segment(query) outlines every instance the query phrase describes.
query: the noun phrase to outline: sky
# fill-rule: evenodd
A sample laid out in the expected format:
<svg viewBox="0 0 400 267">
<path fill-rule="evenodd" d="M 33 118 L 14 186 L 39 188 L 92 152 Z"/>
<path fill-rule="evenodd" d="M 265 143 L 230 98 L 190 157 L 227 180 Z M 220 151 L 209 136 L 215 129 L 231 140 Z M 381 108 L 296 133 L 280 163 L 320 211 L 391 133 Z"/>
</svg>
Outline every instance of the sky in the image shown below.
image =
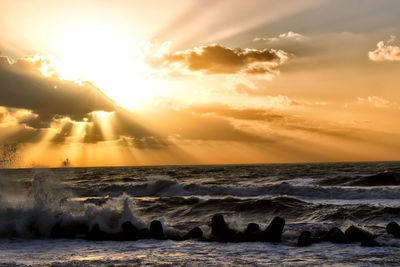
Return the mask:
<svg viewBox="0 0 400 267">
<path fill-rule="evenodd" d="M 175 0 L 123 1 L 89 0 L 85 1 L 19 0 L 0 0 L 0 167 L 59 167 L 67 159 L 71 166 L 101 166 L 191 164 L 229 164 L 400 160 L 400 93 L 399 89 L 400 79 L 400 2 L 396 0 L 248 0 Z"/>
</svg>

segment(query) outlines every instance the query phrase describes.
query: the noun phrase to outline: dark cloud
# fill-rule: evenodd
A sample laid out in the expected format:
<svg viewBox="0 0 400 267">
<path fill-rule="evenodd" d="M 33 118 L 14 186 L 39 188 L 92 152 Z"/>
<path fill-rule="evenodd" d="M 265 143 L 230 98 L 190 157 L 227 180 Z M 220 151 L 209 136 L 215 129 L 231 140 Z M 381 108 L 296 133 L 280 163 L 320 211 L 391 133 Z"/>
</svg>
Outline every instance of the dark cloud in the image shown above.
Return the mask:
<svg viewBox="0 0 400 267">
<path fill-rule="evenodd" d="M 52 138 L 51 142 L 56 143 L 61 143 L 65 142 L 66 138 L 70 137 L 72 133 L 73 127 L 74 129 L 74 124 L 71 122 L 67 122 L 66 124 L 62 126 L 60 131 Z"/>
<path fill-rule="evenodd" d="M 39 117 L 24 121 L 30 126 L 39 128 L 48 127 L 53 118 L 62 117 L 69 117 L 75 120 L 83 120 L 90 112 L 102 110 L 103 111 L 111 111 L 115 110 L 115 103 L 101 92 L 98 88 L 89 83 L 78 84 L 72 81 L 60 80 L 57 76 L 45 77 L 38 70 L 44 63 L 42 59 L 34 60 L 27 58 L 19 59 L 14 63 L 10 63 L 6 57 L 0 57 L 0 105 L 6 107 L 32 110 Z"/>
<path fill-rule="evenodd" d="M 113 136 L 108 136 L 103 132 L 101 119 L 98 118 L 95 114 L 91 114 L 90 123 L 87 123 L 85 127 L 85 134 L 83 142 L 88 143 L 95 143 L 105 141 L 120 141 L 125 140 L 125 144 L 133 146 L 140 149 L 148 148 L 151 149 L 160 149 L 168 146 L 167 142 L 161 137 L 153 133 L 148 129 L 137 122 L 133 114 L 121 108 L 117 108 L 116 111 L 109 115 L 106 127 L 108 127 Z"/>
<path fill-rule="evenodd" d="M 13 128 L 12 131 L 4 131 L 2 128 L 0 135 L 0 144 L 27 143 L 31 143 L 40 142 L 45 135 L 47 130 L 43 129 L 37 129 L 24 127 L 23 125 L 20 125 Z"/>
<path fill-rule="evenodd" d="M 122 145 L 127 146 L 131 146 L 135 147 L 139 149 L 158 149 L 167 148 L 168 144 L 164 141 L 159 138 L 152 136 L 150 137 L 135 138 L 129 137 L 122 137 L 119 142 Z"/>
<path fill-rule="evenodd" d="M 67 138 L 73 135 L 74 123 L 85 121 L 83 143 L 95 143 L 105 141 L 116 141 L 126 138 L 131 140 L 130 144 L 138 148 L 161 148 L 167 146 L 165 141 L 137 122 L 133 114 L 115 105 L 115 103 L 92 84 L 87 82 L 80 84 L 71 81 L 61 80 L 55 75 L 48 77 L 44 76 L 38 69 L 47 64 L 46 59 L 30 57 L 25 57 L 12 63 L 5 57 L 0 57 L 0 108 L 0 124 L 8 114 L 20 124 L 8 125 L 14 129 L 8 134 L 0 134 L 1 142 L 40 142 L 48 129 L 52 127 L 59 127 L 58 131 L 50 141 L 56 144 L 61 144 L 67 141 Z M 103 121 L 96 115 L 96 111 L 111 112 L 107 119 Z M 106 123 L 111 135 L 105 135 L 103 127 Z M 22 109 L 28 112 L 23 116 L 18 116 L 17 111 Z M 70 118 L 60 124 L 61 119 Z"/>
<path fill-rule="evenodd" d="M 275 71 L 273 67 L 275 67 L 286 61 L 288 56 L 284 51 L 271 49 L 264 49 L 260 50 L 254 49 L 240 49 L 242 48 L 233 49 L 217 44 L 207 46 L 203 46 L 188 50 L 165 55 L 163 60 L 170 62 L 179 62 L 185 65 L 190 71 L 202 71 L 209 74 L 231 74 L 241 72 L 245 72 L 251 74 L 259 74 L 272 73 Z"/>
</svg>

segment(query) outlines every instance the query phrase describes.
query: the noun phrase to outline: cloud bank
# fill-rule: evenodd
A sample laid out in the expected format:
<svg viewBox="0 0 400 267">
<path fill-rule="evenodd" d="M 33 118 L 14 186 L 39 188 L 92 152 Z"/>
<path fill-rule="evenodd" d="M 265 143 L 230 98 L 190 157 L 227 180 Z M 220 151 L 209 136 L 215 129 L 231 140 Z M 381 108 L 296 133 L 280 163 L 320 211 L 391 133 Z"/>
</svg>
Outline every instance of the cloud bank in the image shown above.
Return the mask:
<svg viewBox="0 0 400 267">
<path fill-rule="evenodd" d="M 0 126 L 2 130 L 0 134 L 0 141 L 10 143 L 40 142 L 47 133 L 56 130 L 57 132 L 49 141 L 56 144 L 64 143 L 73 135 L 78 123 L 85 123 L 82 131 L 83 139 L 79 142 L 88 143 L 95 143 L 105 141 L 129 140 L 129 144 L 138 148 L 162 148 L 168 144 L 136 121 L 133 114 L 119 107 L 96 87 L 88 82 L 76 83 L 72 81 L 62 80 L 56 75 L 44 76 L 41 70 L 48 67 L 48 63 L 44 57 L 25 57 L 12 62 L 6 57 L 0 57 Z M 105 122 L 96 114 L 97 110 L 109 113 Z M 109 127 L 106 134 L 104 123 Z"/>
<path fill-rule="evenodd" d="M 44 77 L 40 70 L 46 63 L 41 58 L 27 57 L 20 59 L 12 63 L 5 57 L 0 57 L 0 106 L 11 108 L 28 109 L 33 111 L 37 116 L 26 122 L 33 127 L 48 127 L 53 118 L 64 117 L 69 117 L 72 119 L 82 121 L 90 113 L 94 111 L 114 111 L 116 106 L 114 102 L 100 91 L 98 88 L 87 82 L 80 84 L 71 81 L 61 80 L 56 76 Z"/>
</svg>

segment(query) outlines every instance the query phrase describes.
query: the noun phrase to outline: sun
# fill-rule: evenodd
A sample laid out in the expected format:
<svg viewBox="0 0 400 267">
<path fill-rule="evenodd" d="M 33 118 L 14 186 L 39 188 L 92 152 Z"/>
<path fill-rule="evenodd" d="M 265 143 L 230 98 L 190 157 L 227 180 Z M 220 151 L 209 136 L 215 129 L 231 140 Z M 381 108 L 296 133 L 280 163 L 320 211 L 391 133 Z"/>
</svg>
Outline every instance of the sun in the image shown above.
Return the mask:
<svg viewBox="0 0 400 267">
<path fill-rule="evenodd" d="M 142 56 L 126 37 L 115 29 L 99 24 L 87 24 L 69 28 L 59 32 L 56 43 L 56 53 L 58 58 L 56 66 L 56 70 L 62 79 L 78 81 L 90 81 L 111 98 L 116 101 L 117 104 L 126 108 L 136 107 L 142 105 L 158 94 L 160 90 L 160 85 L 158 81 L 154 79 L 152 74 L 153 70 L 145 63 Z"/>
</svg>

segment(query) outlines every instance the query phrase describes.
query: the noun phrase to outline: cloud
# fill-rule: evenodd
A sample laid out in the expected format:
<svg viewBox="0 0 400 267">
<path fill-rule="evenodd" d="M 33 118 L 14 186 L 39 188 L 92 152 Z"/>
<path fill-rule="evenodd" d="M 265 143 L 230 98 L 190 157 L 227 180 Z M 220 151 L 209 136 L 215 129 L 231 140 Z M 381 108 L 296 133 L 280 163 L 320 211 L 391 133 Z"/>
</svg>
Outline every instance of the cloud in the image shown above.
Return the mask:
<svg viewBox="0 0 400 267">
<path fill-rule="evenodd" d="M 114 112 L 110 113 L 104 119 L 93 113 L 89 114 L 89 118 L 84 127 L 84 136 L 82 142 L 85 143 L 95 143 L 107 141 L 115 141 L 141 149 L 160 149 L 165 148 L 169 145 L 162 137 L 155 134 L 153 132 L 136 121 L 133 114 L 119 107 Z M 71 136 L 72 130 L 71 123 L 66 123 L 52 140 L 52 142 L 59 143 L 65 142 L 67 138 Z"/>
<path fill-rule="evenodd" d="M 400 61 L 400 46 L 390 45 L 394 43 L 396 37 L 395 36 L 391 36 L 389 40 L 385 44 L 384 40 L 377 43 L 377 49 L 373 51 L 368 52 L 369 59 L 373 61 Z"/>
<path fill-rule="evenodd" d="M 251 108 L 239 109 L 233 108 L 227 105 L 221 104 L 210 104 L 208 105 L 196 106 L 192 106 L 189 111 L 194 112 L 200 114 L 213 114 L 218 116 L 232 118 L 242 120 L 250 120 L 267 121 L 271 121 L 280 120 L 284 118 L 284 116 L 273 112 L 271 110 Z"/>
<path fill-rule="evenodd" d="M 245 49 L 238 48 L 234 49 L 217 44 L 214 44 L 206 46 L 202 46 L 187 50 L 173 53 L 168 53 L 164 54 L 161 60 L 164 62 L 173 63 L 179 63 L 186 67 L 189 71 L 201 71 L 207 74 L 233 74 L 237 73 L 258 74 L 273 74 L 277 73 L 277 67 L 287 61 L 288 57 L 287 53 L 281 50 L 269 49 L 261 49 L 263 50 L 245 48 Z"/>
<path fill-rule="evenodd" d="M 115 103 L 101 92 L 97 87 L 87 82 L 80 84 L 71 81 L 61 80 L 56 76 L 45 77 L 39 69 L 46 66 L 46 62 L 42 58 L 28 57 L 22 58 L 12 63 L 5 57 L 0 57 L 0 105 L 10 108 L 27 109 L 38 115 L 23 122 L 33 127 L 46 128 L 54 118 L 67 116 L 75 120 L 82 120 L 91 112 L 100 110 L 107 111 L 111 111 L 115 110 Z"/>
<path fill-rule="evenodd" d="M 186 108 L 176 109 L 172 109 L 168 107 L 161 108 L 152 115 L 152 119 L 147 122 L 155 126 L 163 135 L 173 139 L 177 139 L 185 141 L 210 141 L 256 143 L 266 143 L 275 142 L 276 139 L 267 134 L 261 135 L 237 127 L 229 120 L 231 115 L 249 119 L 256 118 L 257 114 L 227 114 L 223 114 L 224 105 L 221 105 L 221 109 L 220 114 L 216 114 L 211 106 L 199 106 L 190 106 Z"/>
<path fill-rule="evenodd" d="M 275 37 L 255 37 L 253 40 L 253 42 L 265 42 L 270 43 L 284 40 L 289 41 L 303 41 L 308 39 L 309 38 L 301 34 L 290 31 L 289 32 L 280 34 L 279 36 Z"/>
<path fill-rule="evenodd" d="M 347 103 L 343 106 L 346 108 L 357 106 L 372 107 L 372 108 L 399 109 L 400 107 L 398 103 L 376 96 L 369 96 L 367 97 L 359 97 L 358 96 L 357 101 L 351 103 Z"/>
<path fill-rule="evenodd" d="M 90 83 L 86 82 L 79 84 L 72 81 L 62 80 L 56 75 L 52 74 L 47 77 L 42 73 L 43 68 L 48 68 L 48 62 L 45 57 L 25 57 L 12 62 L 6 57 L 0 57 L 0 126 L 2 130 L 0 141 L 12 143 L 40 142 L 47 133 L 56 131 L 56 133 L 49 141 L 55 144 L 60 144 L 66 142 L 73 135 L 78 123 L 84 123 L 83 131 L 79 134 L 83 136 L 81 142 L 91 143 L 122 140 L 123 138 L 131 140 L 130 144 L 138 148 L 161 148 L 167 145 L 163 139 L 136 121 L 133 114 L 119 107 L 96 87 Z M 108 120 L 102 121 L 96 114 L 99 110 L 110 113 Z M 108 135 L 103 127 L 108 127 Z"/>
<path fill-rule="evenodd" d="M 369 96 L 365 98 L 358 98 L 357 100 L 357 104 L 367 104 L 377 108 L 388 108 L 396 106 L 396 104 L 391 102 L 391 101 L 375 96 Z"/>
<path fill-rule="evenodd" d="M 285 112 L 277 112 L 271 109 L 253 108 L 240 109 L 221 104 L 213 104 L 209 105 L 196 105 L 190 106 L 185 109 L 164 111 L 162 115 L 165 118 L 160 118 L 156 121 L 163 121 L 159 125 L 160 129 L 165 129 L 169 136 L 178 136 L 180 140 L 223 141 L 230 141 L 248 144 L 260 143 L 284 143 L 290 140 L 294 140 L 299 136 L 319 137 L 322 136 L 354 141 L 359 139 L 357 129 L 353 127 L 348 127 L 339 123 L 332 123 L 320 121 Z"/>
</svg>

